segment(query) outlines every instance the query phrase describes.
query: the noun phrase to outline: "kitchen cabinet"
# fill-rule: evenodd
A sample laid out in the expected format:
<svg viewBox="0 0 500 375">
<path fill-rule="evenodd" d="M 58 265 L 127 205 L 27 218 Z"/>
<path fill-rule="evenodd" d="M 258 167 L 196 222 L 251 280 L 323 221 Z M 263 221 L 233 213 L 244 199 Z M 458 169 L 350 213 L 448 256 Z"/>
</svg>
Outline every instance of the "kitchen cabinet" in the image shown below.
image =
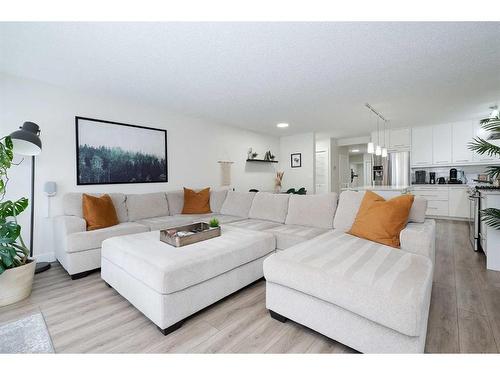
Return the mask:
<svg viewBox="0 0 500 375">
<path fill-rule="evenodd" d="M 470 208 L 468 197 L 468 189 L 463 187 L 449 187 L 448 215 L 451 217 L 463 218 L 465 219 L 469 218 Z"/>
<path fill-rule="evenodd" d="M 413 128 L 411 133 L 412 137 L 411 142 L 411 148 L 412 152 L 411 157 L 411 164 L 416 167 L 423 166 L 428 166 L 432 165 L 433 145 L 433 130 L 432 126 L 425 126 Z"/>
<path fill-rule="evenodd" d="M 469 142 L 471 142 L 474 136 L 474 126 L 472 122 L 468 121 L 466 122 L 461 122 L 452 124 L 452 161 L 457 164 L 464 163 L 469 163 L 473 161 L 473 153 L 468 147 Z"/>
<path fill-rule="evenodd" d="M 452 160 L 452 145 L 451 141 L 452 137 L 452 124 L 444 124 L 442 125 L 436 125 L 432 127 L 432 160 L 434 165 L 449 165 Z"/>
<path fill-rule="evenodd" d="M 475 152 L 473 152 L 473 161 L 477 163 L 485 163 L 500 162 L 500 159 L 496 157 L 487 155 L 486 154 L 482 155 L 479 154 Z M 489 135 L 487 131 L 486 131 L 480 126 L 478 122 L 473 125 L 473 129 L 474 137 L 479 137 L 483 139 L 487 139 Z"/>
<path fill-rule="evenodd" d="M 398 151 L 409 150 L 411 146 L 411 134 L 409 128 L 404 128 L 400 129 L 392 129 L 388 132 L 389 136 L 388 145 L 388 151 Z"/>
<path fill-rule="evenodd" d="M 449 191 L 447 187 L 429 187 L 419 186 L 412 189 L 412 193 L 417 196 L 427 199 L 427 205 L 426 216 L 449 216 Z"/>
<path fill-rule="evenodd" d="M 500 231 L 492 227 L 481 221 L 480 230 L 480 244 L 486 256 L 486 267 L 490 270 L 500 271 Z M 490 208 L 500 208 L 500 192 L 496 191 L 480 191 L 480 201 L 481 209 Z"/>
</svg>

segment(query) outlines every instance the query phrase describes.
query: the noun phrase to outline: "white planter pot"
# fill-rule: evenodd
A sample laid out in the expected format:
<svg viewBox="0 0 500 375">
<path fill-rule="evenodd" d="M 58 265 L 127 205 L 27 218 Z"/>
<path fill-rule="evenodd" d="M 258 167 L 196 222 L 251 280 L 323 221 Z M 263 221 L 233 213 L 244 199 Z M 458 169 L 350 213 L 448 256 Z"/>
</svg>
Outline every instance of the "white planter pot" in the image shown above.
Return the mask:
<svg viewBox="0 0 500 375">
<path fill-rule="evenodd" d="M 36 265 L 36 261 L 32 260 L 31 262 L 25 265 L 4 271 L 0 276 L 0 307 L 12 304 L 27 298 L 31 294 L 34 275 Z"/>
</svg>

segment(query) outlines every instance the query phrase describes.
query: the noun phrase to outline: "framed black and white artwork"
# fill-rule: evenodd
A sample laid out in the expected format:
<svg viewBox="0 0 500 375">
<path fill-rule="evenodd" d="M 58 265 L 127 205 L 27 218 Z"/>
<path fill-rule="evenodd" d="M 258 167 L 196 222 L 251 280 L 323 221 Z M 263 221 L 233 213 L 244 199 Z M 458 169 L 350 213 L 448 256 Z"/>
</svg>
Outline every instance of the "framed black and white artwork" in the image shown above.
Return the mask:
<svg viewBox="0 0 500 375">
<path fill-rule="evenodd" d="M 297 168 L 301 167 L 301 153 L 295 153 L 291 154 L 291 168 Z"/>
<path fill-rule="evenodd" d="M 75 120 L 76 132 L 76 155 L 77 185 L 112 184 L 139 183 L 168 182 L 167 139 L 167 130 L 127 124 L 77 116 Z"/>
</svg>

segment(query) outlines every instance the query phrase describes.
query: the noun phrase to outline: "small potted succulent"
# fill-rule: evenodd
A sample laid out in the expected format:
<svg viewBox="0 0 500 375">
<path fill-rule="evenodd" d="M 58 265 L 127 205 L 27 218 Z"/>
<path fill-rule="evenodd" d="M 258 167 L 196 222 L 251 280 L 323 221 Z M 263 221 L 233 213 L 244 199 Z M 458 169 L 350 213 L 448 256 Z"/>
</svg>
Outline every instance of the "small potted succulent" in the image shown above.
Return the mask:
<svg viewBox="0 0 500 375">
<path fill-rule="evenodd" d="M 219 225 L 219 221 L 218 219 L 214 217 L 215 218 L 210 219 L 209 223 L 209 227 L 212 228 L 217 228 L 221 225 Z"/>
<path fill-rule="evenodd" d="M 30 258 L 30 252 L 23 240 L 21 233 L 21 227 L 18 223 L 17 216 L 23 212 L 28 206 L 28 199 L 23 197 L 13 201 L 5 199 L 8 177 L 7 173 L 9 168 L 13 165 L 13 144 L 10 137 L 4 137 L 0 139 L 0 307 L 8 305 L 19 301 L 27 297 L 31 294 L 35 268 L 35 260 Z"/>
</svg>

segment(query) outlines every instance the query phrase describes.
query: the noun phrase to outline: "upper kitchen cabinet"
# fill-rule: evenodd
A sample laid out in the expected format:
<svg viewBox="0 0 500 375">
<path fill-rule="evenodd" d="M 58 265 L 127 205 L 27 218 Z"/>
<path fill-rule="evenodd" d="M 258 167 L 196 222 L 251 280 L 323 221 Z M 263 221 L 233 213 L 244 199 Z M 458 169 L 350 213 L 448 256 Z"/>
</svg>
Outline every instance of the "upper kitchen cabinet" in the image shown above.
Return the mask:
<svg viewBox="0 0 500 375">
<path fill-rule="evenodd" d="M 411 137 L 409 128 L 403 128 L 399 129 L 397 128 L 395 129 L 391 129 L 388 133 L 389 135 L 388 150 L 393 151 L 398 151 L 409 150 L 411 145 Z"/>
<path fill-rule="evenodd" d="M 468 143 L 471 142 L 474 135 L 474 129 L 473 124 L 470 120 L 466 122 L 460 122 L 452 124 L 452 161 L 457 164 L 464 163 L 468 163 L 473 161 L 473 155 L 472 151 L 468 147 Z"/>
<path fill-rule="evenodd" d="M 436 125 L 432 127 L 432 145 L 433 143 L 432 152 L 433 165 L 449 165 L 452 161 L 452 124 L 444 124 L 442 125 Z"/>
<path fill-rule="evenodd" d="M 418 127 L 412 128 L 411 147 L 412 150 L 411 155 L 411 162 L 412 166 L 427 166 L 432 165 L 433 159 L 432 157 L 433 153 L 433 126 L 424 126 L 422 127 Z"/>
<path fill-rule="evenodd" d="M 475 152 L 472 153 L 473 160 L 474 162 L 478 163 L 485 163 L 500 162 L 500 159 L 493 156 L 490 156 L 486 154 L 481 155 Z M 478 121 L 473 124 L 473 133 L 474 137 L 479 137 L 483 139 L 487 139 L 489 135 L 487 131 L 482 128 L 479 123 L 479 121 Z"/>
</svg>

